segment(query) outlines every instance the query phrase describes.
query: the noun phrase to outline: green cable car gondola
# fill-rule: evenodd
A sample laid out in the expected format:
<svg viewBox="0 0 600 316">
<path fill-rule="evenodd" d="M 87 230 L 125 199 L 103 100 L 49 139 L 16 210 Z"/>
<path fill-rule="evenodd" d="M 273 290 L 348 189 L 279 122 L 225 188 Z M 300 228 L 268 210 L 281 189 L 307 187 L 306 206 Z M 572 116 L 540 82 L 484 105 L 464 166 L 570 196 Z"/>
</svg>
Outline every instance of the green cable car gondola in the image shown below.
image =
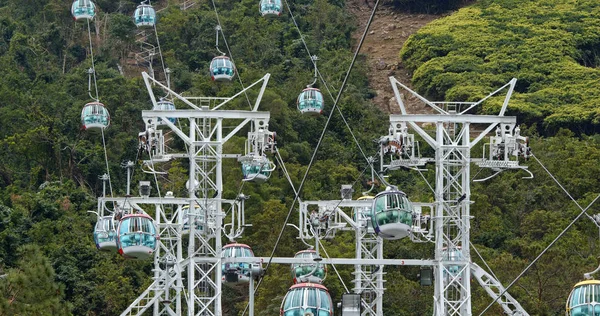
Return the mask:
<svg viewBox="0 0 600 316">
<path fill-rule="evenodd" d="M 269 160 L 264 156 L 252 156 L 242 161 L 242 171 L 244 179 L 243 181 L 247 181 L 259 183 L 263 183 L 269 179 L 272 173 L 275 169 L 275 164 Z"/>
<path fill-rule="evenodd" d="M 314 283 L 322 283 L 326 277 L 327 273 L 327 269 L 326 265 L 315 262 L 311 263 L 298 263 L 292 264 L 291 269 L 294 284 L 307 282 Z M 297 258 L 306 258 L 313 259 L 317 258 L 316 250 L 309 249 L 297 252 L 294 257 Z"/>
<path fill-rule="evenodd" d="M 373 201 L 371 219 L 374 230 L 379 236 L 385 239 L 395 240 L 403 238 L 409 235 L 411 231 L 413 219 L 412 217 L 413 213 L 412 206 L 405 193 L 396 189 L 389 189 L 376 195 Z"/>
</svg>

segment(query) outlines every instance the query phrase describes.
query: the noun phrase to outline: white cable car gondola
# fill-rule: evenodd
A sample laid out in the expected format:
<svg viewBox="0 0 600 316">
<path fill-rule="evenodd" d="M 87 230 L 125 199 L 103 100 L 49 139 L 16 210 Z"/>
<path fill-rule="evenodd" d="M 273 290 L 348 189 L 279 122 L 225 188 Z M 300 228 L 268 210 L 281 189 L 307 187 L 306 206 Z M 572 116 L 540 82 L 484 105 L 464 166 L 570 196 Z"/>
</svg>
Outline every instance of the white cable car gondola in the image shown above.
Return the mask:
<svg viewBox="0 0 600 316">
<path fill-rule="evenodd" d="M 299 283 L 291 286 L 284 299 L 280 309 L 280 316 L 333 316 L 333 306 L 331 298 L 326 287 L 322 285 L 313 283 Z"/>
<path fill-rule="evenodd" d="M 247 159 L 242 161 L 242 171 L 244 179 L 243 181 L 250 181 L 259 183 L 263 183 L 269 179 L 272 173 L 275 169 L 275 164 L 263 156 L 256 156 L 251 159 Z"/>
<path fill-rule="evenodd" d="M 250 278 L 254 274 L 252 270 L 253 266 L 252 262 L 248 261 L 249 262 L 228 263 L 222 264 L 222 282 L 232 283 L 237 282 L 249 282 Z M 254 258 L 254 253 L 249 245 L 238 243 L 234 243 L 223 246 L 222 258 Z"/>
<path fill-rule="evenodd" d="M 110 116 L 108 111 L 102 103 L 95 101 L 94 102 L 90 102 L 85 105 L 82 111 L 81 116 L 82 129 L 85 130 L 103 129 L 108 127 L 110 124 Z"/>
<path fill-rule="evenodd" d="M 71 8 L 71 12 L 73 16 L 76 21 L 81 20 L 89 20 L 94 18 L 95 14 L 95 6 L 93 2 L 89 0 L 75 0 L 72 4 Z"/>
<path fill-rule="evenodd" d="M 322 283 L 325 278 L 327 273 L 327 269 L 326 265 L 315 262 L 313 263 L 300 263 L 292 264 L 291 269 L 294 284 L 307 282 L 314 283 Z M 309 249 L 297 252 L 294 257 L 297 258 L 308 258 L 313 259 L 317 258 L 316 250 Z"/>
<path fill-rule="evenodd" d="M 261 0 L 259 4 L 259 6 L 260 12 L 263 17 L 274 16 L 272 17 L 280 16 L 282 12 L 283 8 L 281 0 Z"/>
<path fill-rule="evenodd" d="M 104 216 L 99 218 L 94 229 L 94 240 L 96 245 L 99 250 L 104 251 L 117 251 L 117 244 L 116 239 L 117 235 L 113 216 Z"/>
<path fill-rule="evenodd" d="M 211 61 L 210 65 L 210 69 L 211 77 L 213 81 L 231 81 L 236 72 L 235 67 L 233 63 L 228 56 L 217 56 Z"/>
<path fill-rule="evenodd" d="M 395 189 L 389 189 L 385 191 L 377 194 L 373 202 L 371 220 L 375 232 L 382 238 L 392 240 L 404 238 L 410 234 L 413 220 L 412 215 L 413 213 L 412 206 L 405 193 Z"/>
<path fill-rule="evenodd" d="M 586 280 L 576 284 L 570 294 L 566 304 L 566 316 L 595 316 L 600 315 L 600 280 Z"/>
<path fill-rule="evenodd" d="M 152 110 L 167 111 L 173 111 L 176 109 L 174 103 L 168 100 L 162 99 L 156 103 L 156 107 Z M 175 124 L 178 120 L 175 118 L 167 118 L 171 123 Z M 158 118 L 158 125 L 163 124 L 164 126 L 164 123 L 162 123 L 162 119 Z"/>
<path fill-rule="evenodd" d="M 322 114 L 324 106 L 324 101 L 323 96 L 319 89 L 310 87 L 306 87 L 300 94 L 297 99 L 297 106 L 298 110 L 302 113 L 308 113 L 317 115 Z"/>
<path fill-rule="evenodd" d="M 151 217 L 145 214 L 131 214 L 123 216 L 119 224 L 117 238 L 118 252 L 126 258 L 139 259 L 147 259 L 153 255 L 157 247 L 157 230 Z"/>
<path fill-rule="evenodd" d="M 144 1 L 137 7 L 134 13 L 134 22 L 137 27 L 152 26 L 156 25 L 156 13 L 153 7 L 148 3 Z"/>
</svg>

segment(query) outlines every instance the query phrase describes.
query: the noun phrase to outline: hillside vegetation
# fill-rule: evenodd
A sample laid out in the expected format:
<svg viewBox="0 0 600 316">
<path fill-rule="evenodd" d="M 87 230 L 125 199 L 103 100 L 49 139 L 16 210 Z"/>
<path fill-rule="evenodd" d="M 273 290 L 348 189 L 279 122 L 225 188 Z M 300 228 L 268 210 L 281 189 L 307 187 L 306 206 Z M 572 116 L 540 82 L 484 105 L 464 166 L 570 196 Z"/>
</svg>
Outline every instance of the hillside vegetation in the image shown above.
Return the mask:
<svg viewBox="0 0 600 316">
<path fill-rule="evenodd" d="M 403 62 L 413 73 L 413 85 L 421 92 L 431 98 L 439 100 L 471 101 L 480 99 L 512 78 L 519 78 L 510 107 L 511 114 L 517 115 L 520 121 L 535 126 L 546 135 L 555 133 L 560 128 L 568 128 L 580 133 L 596 133 L 600 125 L 598 104 L 600 100 L 600 68 L 600 2 L 592 0 L 574 1 L 558 0 L 517 1 L 512 0 L 482 0 L 449 16 L 431 23 L 409 39 L 400 53 Z M 494 111 L 493 106 L 482 111 Z"/>
<path fill-rule="evenodd" d="M 112 115 L 111 125 L 103 134 L 80 131 L 79 115 L 84 104 L 89 102 L 87 69 L 91 66 L 86 25 L 73 22 L 69 12 L 71 1 L 65 0 L 3 1 L 0 13 L 0 275 L 0 315 L 118 315 L 151 283 L 152 262 L 126 260 L 115 254 L 97 252 L 92 237 L 96 199 L 103 192 L 99 176 L 106 172 L 106 154 L 115 196 L 125 195 L 125 173 L 120 164 L 138 157 L 138 133 L 144 129 L 140 112 L 151 107 L 146 89 L 137 73 L 144 70 L 128 64 L 129 53 L 137 50 L 131 15 L 138 1 L 97 0 L 98 15 L 91 27 L 100 98 Z M 597 36 L 598 6 L 593 2 L 517 1 L 483 1 L 436 22 L 411 39 L 402 53 L 403 60 L 414 73 L 414 84 L 428 96 L 443 99 L 474 100 L 517 77 L 520 82 L 510 110 L 524 122 L 523 134 L 530 135 L 533 152 L 582 206 L 587 206 L 600 191 L 600 138 L 590 133 L 595 130 L 593 96 L 597 94 L 597 60 L 593 33 Z M 268 73 L 272 75 L 260 109 L 271 112 L 270 130 L 277 132 L 278 147 L 296 187 L 302 178 L 351 59 L 351 34 L 356 29 L 341 0 L 294 0 L 291 9 L 312 54 L 319 55 L 319 69 L 328 84 L 317 84 L 325 93 L 327 105 L 322 117 L 301 116 L 294 105 L 298 93 L 312 81 L 313 66 L 296 29 L 288 14 L 269 20 L 259 17 L 256 0 L 218 0 L 219 19 L 243 83 L 248 85 Z M 580 211 L 533 159 L 527 163 L 537 179 L 521 180 L 522 174 L 508 171 L 489 181 L 472 185 L 472 242 L 504 285 L 509 283 Z M 200 1 L 187 11 L 180 11 L 177 0 L 154 3 L 162 9 L 157 30 L 165 63 L 172 71 L 172 87 L 185 95 L 231 96 L 242 88 L 240 83 L 215 84 L 208 75 L 209 61 L 218 54 L 214 45 L 217 20 L 212 3 Z M 561 314 L 571 286 L 596 265 L 599 245 L 596 226 L 583 218 L 510 291 L 533 316 Z M 341 184 L 355 183 L 355 198 L 368 189 L 366 163 L 338 114 L 334 114 L 301 195 L 304 200 L 338 199 Z M 247 221 L 253 224 L 240 241 L 251 245 L 257 256 L 269 256 L 295 195 L 280 167 L 266 184 L 245 184 Z M 388 133 L 388 118 L 371 104 L 363 57 L 357 61 L 339 105 L 367 156 L 378 152 L 373 140 Z M 384 316 L 432 314 L 433 287 L 419 287 L 418 267 L 387 268 Z M 260 315 L 276 315 L 291 280 L 289 266 L 273 265 L 257 295 L 256 308 Z M 406 191 L 413 201 L 433 201 L 433 196 L 420 174 L 405 170 L 392 173 L 388 180 Z M 385 243 L 386 258 L 432 258 L 433 246 L 404 240 Z M 169 175 L 160 182 L 160 191 L 185 196 L 186 165 L 179 160 L 166 165 Z M 240 166 L 234 159 L 224 162 L 225 198 L 235 198 L 242 184 Z M 245 306 L 247 289 L 224 287 L 223 297 L 226 315 L 240 315 Z M 354 257 L 353 234 L 342 234 L 323 244 L 331 257 Z M 288 257 L 305 247 L 296 238 L 296 232 L 288 226 L 275 255 Z M 473 313 L 478 314 L 492 300 L 474 282 Z M 345 288 L 332 272 L 325 282 L 337 302 Z M 337 267 L 347 286 L 351 287 L 353 267 Z M 520 42 L 547 43 L 543 48 L 516 49 Z M 228 142 L 228 150 L 243 148 L 242 134 Z M 132 183 L 155 178 L 136 169 Z M 502 46 L 500 30 L 510 32 L 512 39 Z M 519 10 L 541 12 L 539 21 L 524 13 Z M 433 166 L 424 177 L 433 184 Z M 557 35 L 541 26 L 545 23 L 555 28 Z M 500 315 L 497 305 L 487 314 Z M 553 14 L 543 12 L 544 7 L 555 8 Z M 466 48 L 481 48 L 480 56 Z M 485 21 L 485 15 L 495 17 L 495 22 Z M 158 79 L 163 69 L 156 63 Z M 488 47 L 484 38 L 498 46 Z M 475 254 L 473 260 L 485 266 Z"/>
</svg>

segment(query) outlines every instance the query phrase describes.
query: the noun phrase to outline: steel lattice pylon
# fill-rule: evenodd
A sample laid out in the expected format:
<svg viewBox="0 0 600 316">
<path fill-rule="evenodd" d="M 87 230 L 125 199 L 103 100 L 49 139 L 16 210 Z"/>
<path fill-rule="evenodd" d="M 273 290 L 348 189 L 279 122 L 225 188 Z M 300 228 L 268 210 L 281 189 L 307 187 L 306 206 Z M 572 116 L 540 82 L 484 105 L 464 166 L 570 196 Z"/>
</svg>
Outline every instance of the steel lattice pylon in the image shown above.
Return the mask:
<svg viewBox="0 0 600 316">
<path fill-rule="evenodd" d="M 430 102 L 393 78 L 389 77 L 402 114 L 390 116 L 390 136 L 385 141 L 395 140 L 398 148 L 393 151 L 399 158 L 386 165 L 382 162 L 382 168 L 393 169 L 419 166 L 428 161 L 435 162 L 436 175 L 435 188 L 435 211 L 432 217 L 434 224 L 435 247 L 434 270 L 435 293 L 434 298 L 434 315 L 471 315 L 471 294 L 470 217 L 470 167 L 472 162 L 480 162 L 480 166 L 489 165 L 497 170 L 506 169 L 525 169 L 517 163 L 508 159 L 513 155 L 519 155 L 518 142 L 519 137 L 512 134 L 516 124 L 516 117 L 505 117 L 504 114 L 516 82 L 516 78 L 478 102 Z M 502 152 L 503 155 L 490 156 L 486 161 L 471 158 L 471 149 L 496 127 L 498 138 L 492 141 L 495 152 Z M 468 113 L 474 108 L 504 89 L 508 89 L 498 115 L 474 115 Z M 399 91 L 398 85 L 432 108 L 438 114 L 408 114 Z M 422 159 L 415 155 L 418 149 L 414 142 L 409 143 L 405 140 L 414 138 L 406 132 L 408 125 L 436 151 L 434 160 Z M 483 282 L 482 285 L 493 283 L 501 287 L 501 283 L 497 282 Z M 488 291 L 492 296 L 497 295 L 495 291 Z M 512 305 L 520 307 L 518 303 L 510 301 Z M 513 148 L 509 148 L 509 144 L 514 144 Z"/>
<path fill-rule="evenodd" d="M 146 197 L 100 198 L 98 204 L 99 215 L 112 204 L 129 211 L 147 212 L 154 218 L 160 237 L 154 257 L 154 281 L 121 315 L 140 315 L 152 307 L 154 315 L 221 315 L 222 271 L 221 266 L 222 234 L 229 235 L 223 229 L 223 205 L 232 210 L 232 228 L 241 233 L 239 228 L 243 221 L 243 199 L 225 200 L 221 198 L 223 190 L 222 169 L 222 158 L 238 158 L 241 154 L 223 154 L 223 145 L 245 126 L 250 124 L 253 131 L 268 132 L 269 113 L 256 111 L 269 79 L 269 74 L 230 98 L 200 98 L 182 97 L 147 74 L 142 73 L 154 108 L 157 102 L 151 86 L 157 85 L 193 109 L 167 111 L 159 110 L 143 111 L 142 116 L 147 128 L 146 132 L 142 134 L 150 159 L 144 162 L 147 170 L 157 174 L 155 164 L 177 158 L 189 160 L 188 197 Z M 261 82 L 263 82 L 251 111 L 219 110 L 233 100 Z M 174 152 L 167 144 L 169 137 L 178 137 L 185 143 L 186 151 L 182 153 Z M 184 128 L 174 123 L 174 119 L 188 121 Z M 157 129 L 158 125 L 166 126 L 165 130 Z"/>
</svg>

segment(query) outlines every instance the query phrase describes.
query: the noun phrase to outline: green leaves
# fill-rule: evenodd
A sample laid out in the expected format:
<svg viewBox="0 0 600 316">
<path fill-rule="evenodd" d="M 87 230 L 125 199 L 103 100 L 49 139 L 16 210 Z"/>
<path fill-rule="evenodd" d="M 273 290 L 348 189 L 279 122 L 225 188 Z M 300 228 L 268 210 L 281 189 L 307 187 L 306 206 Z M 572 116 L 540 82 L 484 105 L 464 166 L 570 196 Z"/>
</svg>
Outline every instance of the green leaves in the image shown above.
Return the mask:
<svg viewBox="0 0 600 316">
<path fill-rule="evenodd" d="M 20 260 L 17 267 L 9 270 L 3 278 L 0 278 L 0 313 L 6 315 L 70 315 L 68 303 L 64 301 L 61 287 L 54 280 L 55 274 L 48 259 L 38 247 L 33 245 L 27 245 L 19 248 Z"/>
<path fill-rule="evenodd" d="M 408 40 L 400 53 L 403 62 L 413 73 L 413 83 L 419 92 L 433 99 L 452 101 L 476 100 L 496 89 L 514 77 L 518 79 L 514 97 L 517 101 L 508 107 L 528 124 L 544 123 L 544 134 L 554 134 L 561 126 L 588 134 L 598 123 L 594 105 L 600 100 L 600 95 L 594 87 L 600 78 L 600 72 L 597 68 L 598 53 L 595 48 L 600 41 L 597 35 L 600 29 L 597 19 L 600 6 L 596 1 L 582 1 L 578 2 L 537 0 L 539 1 L 484 1 L 463 9 L 452 15 L 434 22 L 422 29 Z M 546 97 L 544 90 L 552 90 L 554 98 Z M 460 86 L 469 86 L 473 92 L 469 93 Z M 584 5 L 587 10 L 579 10 Z"/>
</svg>

